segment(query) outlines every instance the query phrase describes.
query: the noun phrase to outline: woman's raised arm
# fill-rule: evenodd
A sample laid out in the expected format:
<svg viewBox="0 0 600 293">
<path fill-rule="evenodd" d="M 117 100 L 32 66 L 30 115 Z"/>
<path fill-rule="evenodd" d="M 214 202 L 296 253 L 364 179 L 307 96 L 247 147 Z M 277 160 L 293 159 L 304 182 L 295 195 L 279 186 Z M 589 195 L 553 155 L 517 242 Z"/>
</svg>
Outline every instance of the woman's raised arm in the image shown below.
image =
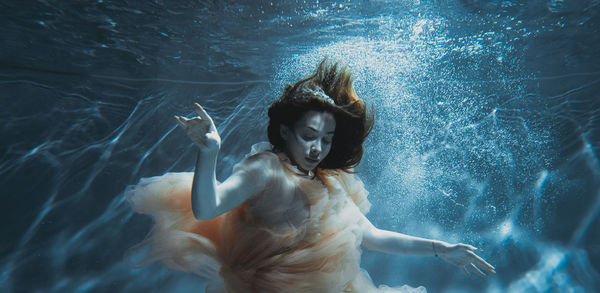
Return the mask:
<svg viewBox="0 0 600 293">
<path fill-rule="evenodd" d="M 196 102 L 193 107 L 199 116 L 190 119 L 180 116 L 174 116 L 177 121 L 199 148 L 194 174 L 191 197 L 193 214 L 199 220 L 204 220 L 216 217 L 226 212 L 242 203 L 253 194 L 257 191 L 259 184 L 247 176 L 242 172 L 238 172 L 233 174 L 221 184 L 217 182 L 215 173 L 217 156 L 220 149 L 221 139 L 212 119 L 204 109 Z M 259 178 L 262 176 L 254 176 Z"/>
</svg>

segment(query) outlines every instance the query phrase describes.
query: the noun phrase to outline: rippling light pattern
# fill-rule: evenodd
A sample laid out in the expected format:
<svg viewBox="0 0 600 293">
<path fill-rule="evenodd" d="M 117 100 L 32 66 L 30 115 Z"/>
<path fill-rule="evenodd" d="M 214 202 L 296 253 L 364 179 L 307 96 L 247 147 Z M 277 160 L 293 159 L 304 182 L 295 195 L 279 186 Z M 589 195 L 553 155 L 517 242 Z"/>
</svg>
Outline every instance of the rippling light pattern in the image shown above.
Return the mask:
<svg viewBox="0 0 600 293">
<path fill-rule="evenodd" d="M 266 107 L 281 94 L 283 87 L 310 73 L 323 56 L 339 59 L 353 71 L 357 91 L 375 111 L 376 122 L 358 171 L 369 192 L 373 207 L 368 217 L 380 228 L 452 242 L 466 242 L 479 248 L 478 253 L 496 267 L 497 274 L 484 279 L 464 276 L 459 269 L 436 258 L 387 255 L 364 250 L 362 264 L 376 284 L 424 286 L 431 292 L 600 292 L 600 50 L 600 5 L 595 1 L 244 1 L 232 2 L 210 1 L 76 1 L 0 2 L 0 96 L 3 105 L 0 109 L 0 194 L 2 217 L 0 292 L 202 292 L 203 282 L 195 276 L 171 271 L 158 264 L 142 268 L 129 267 L 123 255 L 146 235 L 152 220 L 132 213 L 121 193 L 142 177 L 192 169 L 196 150 L 172 119 L 173 114 L 192 115 L 191 104 L 200 101 L 214 118 L 223 139 L 218 168 L 218 178 L 223 180 L 254 143 L 266 140 Z"/>
</svg>

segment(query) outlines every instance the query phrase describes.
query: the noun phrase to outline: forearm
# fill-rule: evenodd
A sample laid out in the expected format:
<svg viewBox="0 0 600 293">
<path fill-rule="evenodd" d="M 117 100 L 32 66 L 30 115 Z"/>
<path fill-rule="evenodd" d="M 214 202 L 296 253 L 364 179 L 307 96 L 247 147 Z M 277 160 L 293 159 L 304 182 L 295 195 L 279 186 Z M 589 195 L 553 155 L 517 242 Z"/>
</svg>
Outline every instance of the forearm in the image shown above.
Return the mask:
<svg viewBox="0 0 600 293">
<path fill-rule="evenodd" d="M 199 220 L 204 220 L 212 218 L 216 216 L 216 210 L 218 205 L 217 186 L 217 182 L 215 173 L 217 154 L 210 154 L 199 152 L 197 158 L 194 173 L 191 196 L 192 211 L 195 217 Z"/>
<path fill-rule="evenodd" d="M 422 238 L 384 230 L 376 229 L 363 241 L 365 247 L 371 250 L 394 254 L 418 255 L 425 256 L 433 256 L 438 254 L 447 244 L 442 241 Z"/>
</svg>

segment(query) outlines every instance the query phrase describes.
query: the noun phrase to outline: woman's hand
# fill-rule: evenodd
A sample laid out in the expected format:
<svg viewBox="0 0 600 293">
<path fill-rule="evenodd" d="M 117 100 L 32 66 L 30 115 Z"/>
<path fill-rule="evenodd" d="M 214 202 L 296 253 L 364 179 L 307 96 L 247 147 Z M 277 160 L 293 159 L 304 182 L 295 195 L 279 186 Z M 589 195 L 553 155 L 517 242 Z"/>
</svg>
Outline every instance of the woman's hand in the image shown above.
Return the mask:
<svg viewBox="0 0 600 293">
<path fill-rule="evenodd" d="M 174 116 L 174 117 L 182 128 L 186 131 L 187 135 L 193 140 L 195 144 L 199 146 L 202 153 L 216 155 L 220 149 L 221 139 L 211 117 L 207 113 L 198 103 L 194 103 L 194 110 L 200 115 L 190 119 L 182 116 Z"/>
<path fill-rule="evenodd" d="M 460 243 L 458 244 L 450 244 L 443 242 L 434 242 L 433 245 L 434 251 L 443 259 L 448 262 L 460 267 L 467 276 L 471 276 L 469 270 L 474 271 L 482 277 L 486 277 L 486 273 L 496 273 L 495 268 L 473 252 L 478 249 L 470 245 Z"/>
</svg>

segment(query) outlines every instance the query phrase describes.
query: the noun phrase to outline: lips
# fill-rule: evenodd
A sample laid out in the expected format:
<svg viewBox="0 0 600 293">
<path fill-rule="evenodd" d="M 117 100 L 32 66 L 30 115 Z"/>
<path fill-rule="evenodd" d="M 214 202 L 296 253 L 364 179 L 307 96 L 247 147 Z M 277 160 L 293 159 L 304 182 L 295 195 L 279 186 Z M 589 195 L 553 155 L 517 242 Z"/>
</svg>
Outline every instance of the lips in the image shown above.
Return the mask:
<svg viewBox="0 0 600 293">
<path fill-rule="evenodd" d="M 306 162 L 307 161 L 310 163 L 318 163 L 319 161 L 318 159 L 306 158 Z"/>
</svg>

